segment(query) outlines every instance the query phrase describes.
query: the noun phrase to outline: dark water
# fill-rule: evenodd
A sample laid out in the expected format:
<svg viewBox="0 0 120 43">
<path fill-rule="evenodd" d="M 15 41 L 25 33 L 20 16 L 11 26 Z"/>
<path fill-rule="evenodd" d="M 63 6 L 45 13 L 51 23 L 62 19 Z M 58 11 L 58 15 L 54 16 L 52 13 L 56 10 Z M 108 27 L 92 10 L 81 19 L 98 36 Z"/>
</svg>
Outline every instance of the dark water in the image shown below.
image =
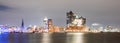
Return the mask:
<svg viewBox="0 0 120 43">
<path fill-rule="evenodd" d="M 0 35 L 0 43 L 120 43 L 120 33 L 3 33 L 1 34 Z"/>
</svg>

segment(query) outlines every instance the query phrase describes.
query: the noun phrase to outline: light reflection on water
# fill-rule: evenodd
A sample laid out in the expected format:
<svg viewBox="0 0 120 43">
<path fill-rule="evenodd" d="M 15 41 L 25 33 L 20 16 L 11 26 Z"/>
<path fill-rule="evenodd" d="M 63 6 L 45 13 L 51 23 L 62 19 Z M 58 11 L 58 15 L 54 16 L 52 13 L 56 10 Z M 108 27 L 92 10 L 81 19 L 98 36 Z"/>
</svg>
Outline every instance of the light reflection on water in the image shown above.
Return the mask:
<svg viewBox="0 0 120 43">
<path fill-rule="evenodd" d="M 26 34 L 18 33 L 9 33 L 8 36 L 8 38 L 5 38 L 9 40 L 8 41 L 10 43 L 28 43 L 28 36 L 27 38 Z M 7 40 L 6 40 L 6 41 L 7 41 Z"/>
<path fill-rule="evenodd" d="M 83 40 L 83 33 L 67 33 L 67 42 L 65 43 L 84 43 Z"/>
<path fill-rule="evenodd" d="M 49 33 L 44 33 L 41 35 L 43 35 L 42 39 L 42 43 L 51 43 L 51 34 Z"/>
<path fill-rule="evenodd" d="M 120 33 L 3 33 L 1 34 L 0 35 L 0 43 L 120 43 L 119 39 L 120 41 Z"/>
<path fill-rule="evenodd" d="M 0 34 L 0 43 L 8 43 L 9 38 L 8 40 L 8 34 L 10 33 L 3 33 L 5 34 Z"/>
</svg>

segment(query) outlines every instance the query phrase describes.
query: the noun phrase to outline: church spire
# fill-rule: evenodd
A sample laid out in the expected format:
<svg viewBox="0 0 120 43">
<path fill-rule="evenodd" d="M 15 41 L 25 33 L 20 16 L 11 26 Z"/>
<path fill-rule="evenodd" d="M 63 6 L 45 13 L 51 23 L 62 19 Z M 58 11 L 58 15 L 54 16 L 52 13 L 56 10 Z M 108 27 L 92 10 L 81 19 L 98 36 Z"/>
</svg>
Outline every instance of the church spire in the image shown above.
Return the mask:
<svg viewBox="0 0 120 43">
<path fill-rule="evenodd" d="M 21 28 L 24 29 L 24 20 L 22 18 Z"/>
</svg>

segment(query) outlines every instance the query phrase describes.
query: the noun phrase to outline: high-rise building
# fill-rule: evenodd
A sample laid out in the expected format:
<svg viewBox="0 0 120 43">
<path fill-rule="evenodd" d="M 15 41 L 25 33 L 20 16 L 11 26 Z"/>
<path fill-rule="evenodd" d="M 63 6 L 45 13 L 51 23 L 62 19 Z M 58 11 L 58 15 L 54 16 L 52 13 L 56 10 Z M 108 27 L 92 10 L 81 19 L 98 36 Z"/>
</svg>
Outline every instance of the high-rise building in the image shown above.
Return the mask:
<svg viewBox="0 0 120 43">
<path fill-rule="evenodd" d="M 86 18 L 82 17 L 83 16 L 79 17 L 80 16 L 76 15 L 71 11 L 67 13 L 67 25 L 75 25 L 79 26 L 87 24 L 86 23 Z"/>
<path fill-rule="evenodd" d="M 86 18 L 85 18 L 81 16 L 79 19 L 82 19 L 82 25 L 85 25 L 86 23 Z"/>
<path fill-rule="evenodd" d="M 84 26 L 86 23 L 86 18 L 81 17 L 83 16 L 80 17 L 76 16 L 76 18 L 72 21 L 71 25 L 74 26 Z"/>
<path fill-rule="evenodd" d="M 72 12 L 73 11 L 71 11 L 67 13 L 67 18 L 66 16 L 67 20 L 67 26 L 66 31 L 69 32 L 84 31 L 87 31 L 89 29 L 85 26 L 86 22 L 86 18 L 82 17 L 83 16 L 80 17 Z"/>
<path fill-rule="evenodd" d="M 67 25 L 72 23 L 72 22 L 75 18 L 76 17 L 74 13 L 71 11 L 69 12 L 67 12 Z"/>
<path fill-rule="evenodd" d="M 48 31 L 48 18 L 46 16 L 43 21 L 44 23 L 44 29 L 47 33 Z"/>
<path fill-rule="evenodd" d="M 52 26 L 53 26 L 53 22 L 52 19 L 48 19 L 48 28 Z"/>
</svg>

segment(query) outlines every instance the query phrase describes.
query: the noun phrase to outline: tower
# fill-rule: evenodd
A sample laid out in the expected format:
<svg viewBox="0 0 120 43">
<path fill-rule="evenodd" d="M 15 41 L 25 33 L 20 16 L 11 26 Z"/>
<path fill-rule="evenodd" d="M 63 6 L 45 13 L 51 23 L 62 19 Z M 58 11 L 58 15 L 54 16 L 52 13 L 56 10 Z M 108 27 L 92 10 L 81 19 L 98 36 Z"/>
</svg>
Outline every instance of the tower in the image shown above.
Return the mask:
<svg viewBox="0 0 120 43">
<path fill-rule="evenodd" d="M 22 18 L 21 28 L 24 29 L 24 20 Z"/>
</svg>

